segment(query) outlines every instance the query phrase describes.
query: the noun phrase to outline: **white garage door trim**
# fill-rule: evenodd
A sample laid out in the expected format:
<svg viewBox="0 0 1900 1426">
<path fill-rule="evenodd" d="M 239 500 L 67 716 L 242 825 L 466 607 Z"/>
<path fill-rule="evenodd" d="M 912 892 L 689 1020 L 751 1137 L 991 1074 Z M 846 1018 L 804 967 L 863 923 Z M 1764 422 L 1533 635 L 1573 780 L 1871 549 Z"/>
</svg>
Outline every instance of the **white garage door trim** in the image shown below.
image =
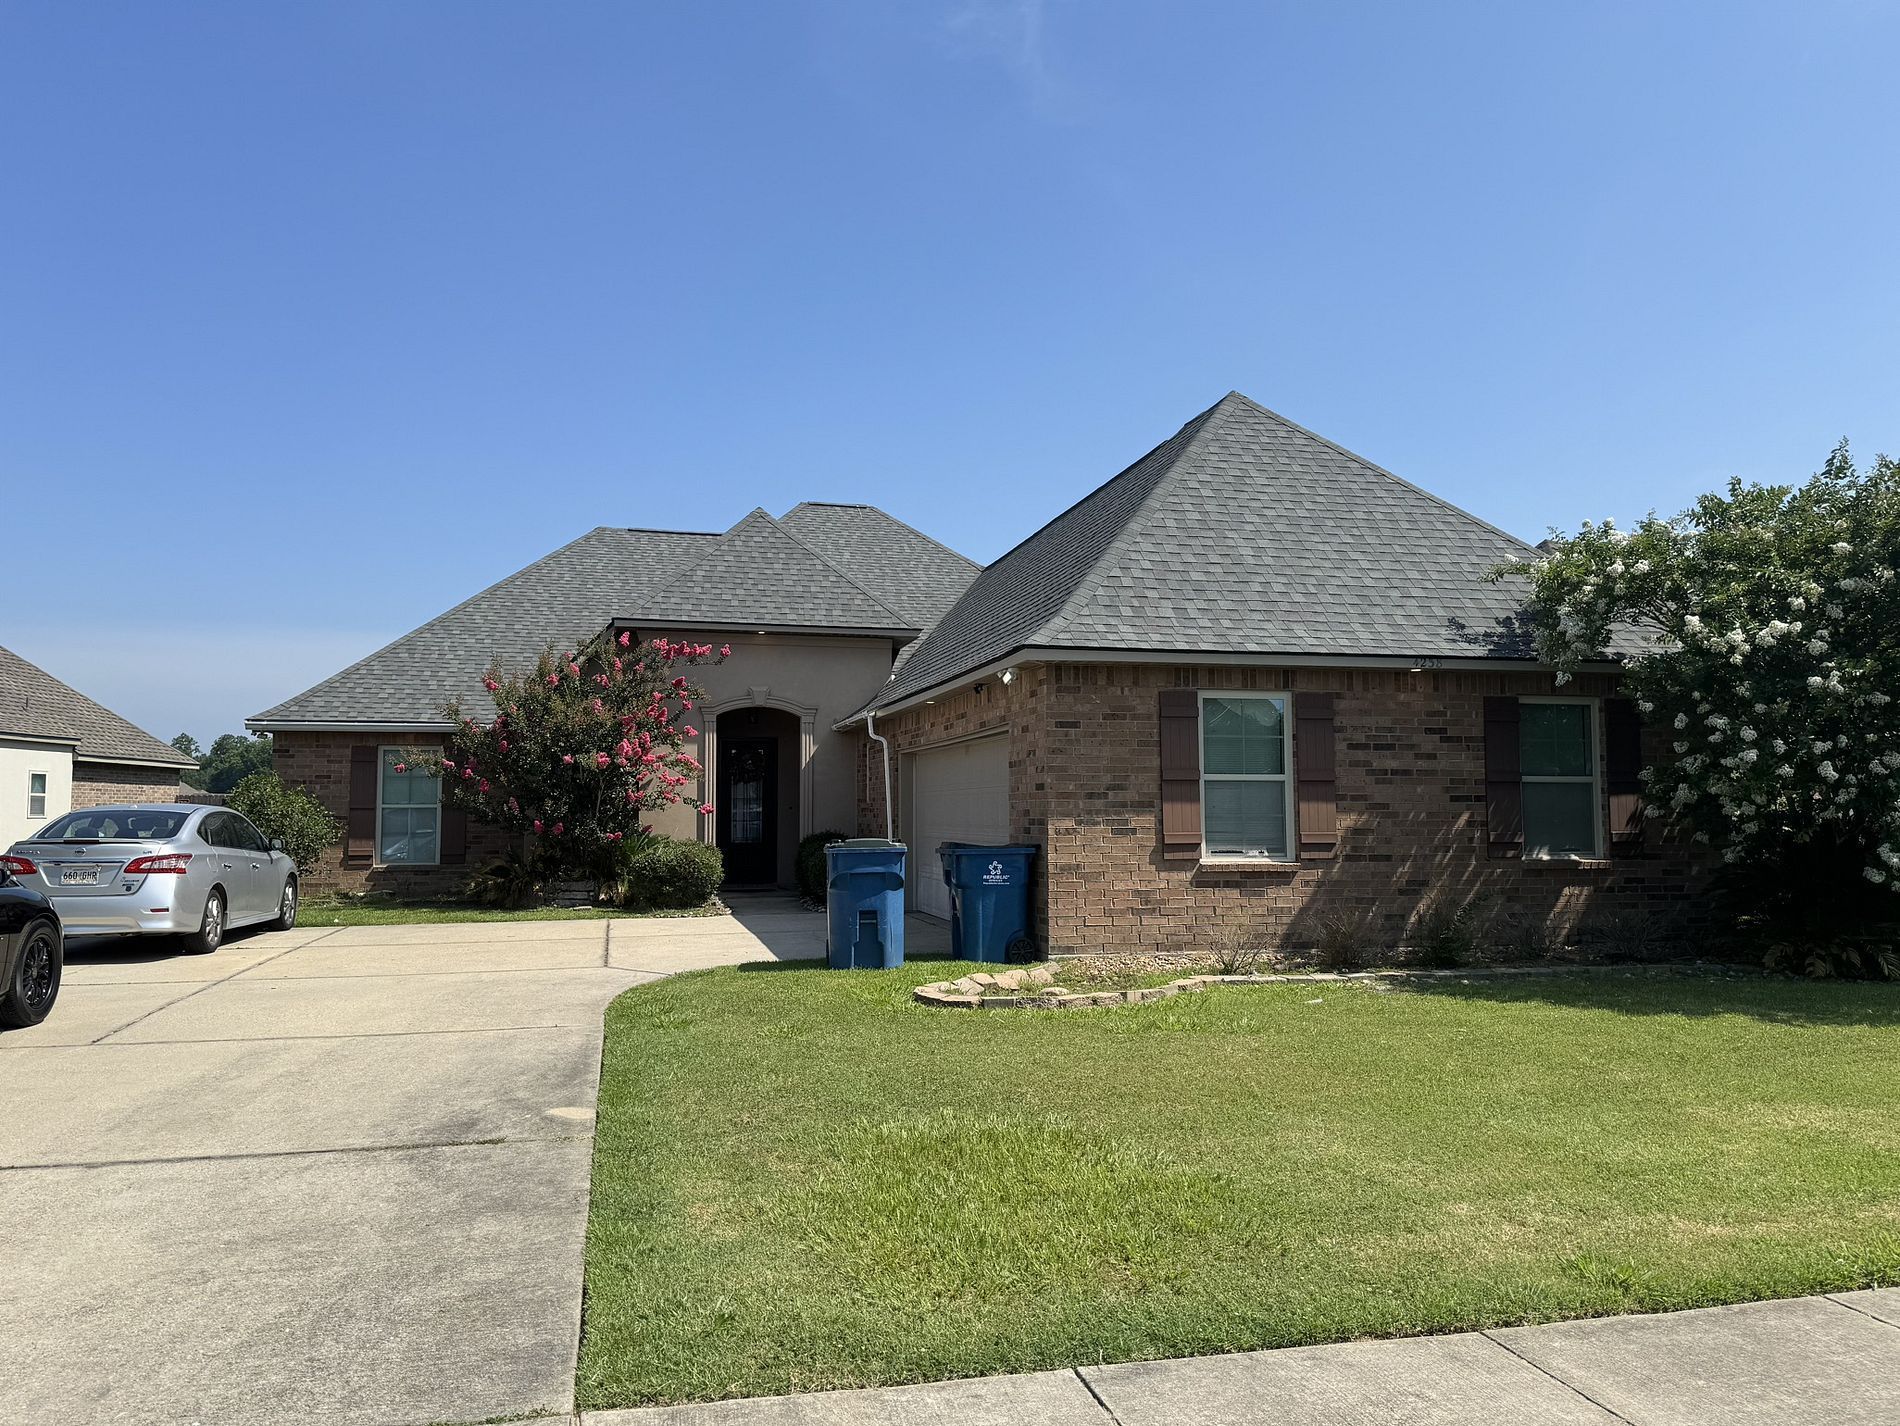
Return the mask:
<svg viewBox="0 0 1900 1426">
<path fill-rule="evenodd" d="M 921 750 L 909 758 L 910 910 L 947 918 L 950 911 L 948 892 L 942 880 L 937 848 L 941 842 L 1005 843 L 1010 842 L 1008 734 L 995 734 Z"/>
</svg>

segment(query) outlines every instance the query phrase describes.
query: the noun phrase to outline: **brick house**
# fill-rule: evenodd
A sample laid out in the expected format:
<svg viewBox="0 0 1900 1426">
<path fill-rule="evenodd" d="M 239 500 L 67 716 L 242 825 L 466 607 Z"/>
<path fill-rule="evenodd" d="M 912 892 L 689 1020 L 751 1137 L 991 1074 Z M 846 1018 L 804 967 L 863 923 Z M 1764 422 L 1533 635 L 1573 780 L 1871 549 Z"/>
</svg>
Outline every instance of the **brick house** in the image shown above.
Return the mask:
<svg viewBox="0 0 1900 1426">
<path fill-rule="evenodd" d="M 67 811 L 119 802 L 175 801 L 180 794 L 180 773 L 197 765 L 189 758 L 10 650 L 0 647 L 0 846 L 10 845 Z"/>
<path fill-rule="evenodd" d="M 784 801 L 773 821 L 779 875 L 755 858 L 745 880 L 785 880 L 790 824 L 883 834 L 890 777 L 889 826 L 913 848 L 912 909 L 944 914 L 933 849 L 943 840 L 1032 842 L 1042 850 L 1035 900 L 1039 933 L 1051 953 L 1188 949 L 1239 926 L 1299 947 L 1341 917 L 1386 940 L 1399 938 L 1427 896 L 1483 901 L 1534 934 L 1568 938 L 1593 918 L 1628 912 L 1676 920 L 1689 902 L 1697 862 L 1646 824 L 1636 799 L 1644 733 L 1608 659 L 1560 687 L 1522 630 L 1519 591 L 1486 575 L 1531 551 L 1523 543 L 1234 393 L 982 571 L 869 507 L 801 506 L 777 522 L 759 511 L 720 537 L 601 530 L 489 592 L 471 633 L 451 615 L 250 724 L 277 734 L 279 766 L 350 814 L 361 879 L 396 874 L 372 855 L 389 804 L 375 802 L 377 736 L 441 734 L 442 723 L 370 720 L 370 710 L 415 710 L 456 680 L 476 679 L 490 647 L 516 657 L 611 626 L 689 637 L 752 627 L 727 667 L 703 755 L 716 818 L 674 831 L 718 841 L 735 864 L 735 812 L 756 833 L 759 765 L 761 725 L 799 670 L 819 673 L 826 692 L 788 696 L 802 733 L 795 745 L 786 722 L 773 756 L 823 795 Z M 686 542 L 684 559 L 642 592 L 621 593 L 648 541 Z M 466 855 L 474 833 L 443 824 L 440 855 Z M 825 566 L 785 555 L 782 536 L 807 547 Z"/>
</svg>

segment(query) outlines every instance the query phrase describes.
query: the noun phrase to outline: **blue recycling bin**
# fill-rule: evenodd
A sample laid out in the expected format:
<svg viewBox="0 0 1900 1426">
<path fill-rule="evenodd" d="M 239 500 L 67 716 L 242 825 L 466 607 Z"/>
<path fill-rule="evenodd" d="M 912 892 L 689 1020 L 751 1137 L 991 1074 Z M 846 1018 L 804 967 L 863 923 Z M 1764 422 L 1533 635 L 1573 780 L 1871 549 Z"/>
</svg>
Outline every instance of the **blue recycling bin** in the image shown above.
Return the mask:
<svg viewBox="0 0 1900 1426">
<path fill-rule="evenodd" d="M 939 851 L 944 879 L 951 893 L 951 954 L 958 959 L 992 962 L 1027 959 L 1032 948 L 1030 933 L 1029 885 L 1038 848 L 1032 845 L 983 845 L 951 842 L 940 844 Z"/>
<path fill-rule="evenodd" d="M 902 842 L 865 838 L 832 843 L 825 848 L 827 867 L 827 956 L 831 969 L 901 967 L 904 961 L 903 944 L 906 849 Z"/>
</svg>

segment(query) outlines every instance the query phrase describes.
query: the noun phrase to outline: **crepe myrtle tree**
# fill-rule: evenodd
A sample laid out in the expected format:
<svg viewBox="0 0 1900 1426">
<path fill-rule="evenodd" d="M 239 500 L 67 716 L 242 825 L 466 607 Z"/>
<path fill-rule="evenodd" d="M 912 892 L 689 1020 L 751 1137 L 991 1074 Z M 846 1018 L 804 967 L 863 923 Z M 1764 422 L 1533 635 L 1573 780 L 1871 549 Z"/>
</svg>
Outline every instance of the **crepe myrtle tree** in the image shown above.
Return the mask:
<svg viewBox="0 0 1900 1426">
<path fill-rule="evenodd" d="M 685 747 L 699 735 L 692 714 L 705 695 L 684 670 L 728 658 L 731 647 L 659 639 L 637 644 L 623 631 L 562 654 L 550 645 L 531 670 L 512 674 L 492 665 L 482 682 L 495 707 L 485 720 L 452 703 L 443 710 L 458 728 L 440 753 L 421 752 L 396 770 L 414 767 L 441 776 L 446 800 L 480 820 L 532 839 L 533 858 L 547 873 L 600 876 L 618 862 L 623 843 L 651 833 L 644 819 L 657 809 L 687 801 L 702 765 Z M 712 814 L 711 804 L 699 804 L 701 814 Z"/>
<path fill-rule="evenodd" d="M 1820 472 L 1799 487 L 1732 483 L 1671 520 L 1652 515 L 1627 532 L 1608 521 L 1548 540 L 1543 557 L 1498 572 L 1529 579 L 1530 617 L 1539 653 L 1559 669 L 1559 680 L 1613 645 L 1628 652 L 1628 687 L 1646 718 L 1670 730 L 1669 755 L 1645 772 L 1647 815 L 1675 817 L 1743 874 L 1731 881 L 1753 888 L 1755 908 L 1811 925 L 1900 917 L 1900 583 L 1900 464 L 1883 456 L 1860 472 L 1842 443 Z"/>
</svg>

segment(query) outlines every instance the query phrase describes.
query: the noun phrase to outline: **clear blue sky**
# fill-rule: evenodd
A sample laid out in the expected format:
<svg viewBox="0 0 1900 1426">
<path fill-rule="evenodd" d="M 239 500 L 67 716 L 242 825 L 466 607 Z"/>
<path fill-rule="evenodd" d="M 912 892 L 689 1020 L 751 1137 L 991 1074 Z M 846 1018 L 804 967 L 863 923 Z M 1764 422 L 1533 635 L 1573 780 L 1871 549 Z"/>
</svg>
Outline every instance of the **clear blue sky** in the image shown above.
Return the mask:
<svg viewBox="0 0 1900 1426">
<path fill-rule="evenodd" d="M 1900 108 L 1892 101 L 1900 6 L 1888 4 L 1245 4 L 831 0 L 826 3 L 124 3 L 0 0 L 0 528 L 0 640 L 158 732 L 210 738 L 598 523 L 724 528 L 756 504 L 778 514 L 801 498 L 872 501 L 979 559 L 992 558 L 1233 387 L 1517 533 L 1681 505 L 1724 477 L 1799 478 L 1844 434 L 1866 455 L 1900 446 Z"/>
</svg>

